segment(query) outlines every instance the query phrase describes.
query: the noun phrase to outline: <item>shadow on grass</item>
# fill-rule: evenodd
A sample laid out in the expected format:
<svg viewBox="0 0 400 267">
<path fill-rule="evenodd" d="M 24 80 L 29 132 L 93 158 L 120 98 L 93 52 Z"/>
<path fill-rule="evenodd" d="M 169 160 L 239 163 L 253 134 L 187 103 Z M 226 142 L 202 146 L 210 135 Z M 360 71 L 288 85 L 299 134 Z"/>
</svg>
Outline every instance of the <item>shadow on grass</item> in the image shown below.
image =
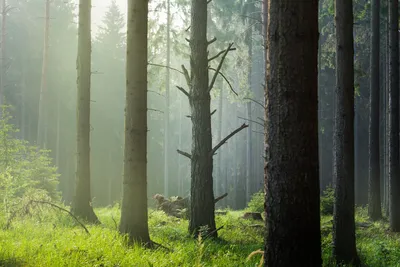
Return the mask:
<svg viewBox="0 0 400 267">
<path fill-rule="evenodd" d="M 0 259 L 0 267 L 19 267 L 24 266 L 24 263 L 21 261 L 17 259 L 11 258 L 13 259 Z"/>
</svg>

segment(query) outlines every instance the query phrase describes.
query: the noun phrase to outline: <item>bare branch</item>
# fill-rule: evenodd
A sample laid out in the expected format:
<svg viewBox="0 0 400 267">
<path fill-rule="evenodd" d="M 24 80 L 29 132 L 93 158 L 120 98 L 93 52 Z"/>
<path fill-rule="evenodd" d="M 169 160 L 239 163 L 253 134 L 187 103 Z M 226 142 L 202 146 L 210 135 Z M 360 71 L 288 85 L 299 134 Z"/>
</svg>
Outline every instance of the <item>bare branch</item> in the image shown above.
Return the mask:
<svg viewBox="0 0 400 267">
<path fill-rule="evenodd" d="M 227 83 L 233 93 L 237 96 L 238 96 L 238 94 L 233 88 L 233 87 L 225 75 L 221 72 L 219 72 L 219 76 L 220 74 Z M 216 72 L 217 70 L 215 68 L 209 67 L 209 69 L 214 71 Z"/>
<path fill-rule="evenodd" d="M 190 39 L 186 38 L 185 39 L 189 44 L 191 42 Z"/>
<path fill-rule="evenodd" d="M 214 56 L 208 59 L 208 61 L 211 61 L 217 58 L 226 52 L 226 50 L 223 50 L 221 51 Z M 236 48 L 231 48 L 230 51 L 232 51 L 236 50 Z"/>
<path fill-rule="evenodd" d="M 207 43 L 208 46 L 215 42 L 217 39 L 215 36 L 214 38 L 213 38 L 209 41 Z"/>
<path fill-rule="evenodd" d="M 238 116 L 239 119 L 242 119 L 250 122 L 255 123 L 262 126 L 263 127 L 265 126 L 263 124 L 253 120 L 245 118 Z"/>
<path fill-rule="evenodd" d="M 183 88 L 179 86 L 176 86 L 177 88 L 189 98 L 190 98 L 190 96 L 189 92 L 188 92 Z"/>
<path fill-rule="evenodd" d="M 156 94 L 160 96 L 165 97 L 164 95 L 156 91 L 152 90 L 146 90 L 149 92 Z"/>
<path fill-rule="evenodd" d="M 185 74 L 181 71 L 175 68 L 159 64 L 153 63 L 148 62 L 147 64 L 153 66 L 168 68 L 168 69 L 176 71 L 184 75 Z"/>
<path fill-rule="evenodd" d="M 224 61 L 228 53 L 231 49 L 233 45 L 233 43 L 230 43 L 228 47 L 225 51 L 218 66 L 209 86 L 209 91 L 211 91 L 213 87 L 217 77 L 222 67 Z"/>
<path fill-rule="evenodd" d="M 187 70 L 183 64 L 182 63 L 181 67 L 183 71 L 185 79 L 186 79 L 187 84 L 190 89 L 191 86 L 191 81 L 188 70 Z"/>
<path fill-rule="evenodd" d="M 177 152 L 182 155 L 190 159 L 192 158 L 191 154 L 188 153 L 180 150 L 178 149 L 177 148 Z"/>
<path fill-rule="evenodd" d="M 211 156 L 213 156 L 218 149 L 229 140 L 229 139 L 242 130 L 248 127 L 250 125 L 244 124 L 242 124 L 242 125 L 227 136 L 223 139 L 211 150 L 210 155 Z"/>
<path fill-rule="evenodd" d="M 151 108 L 146 109 L 149 111 L 153 111 L 161 113 L 165 113 L 163 111 Z"/>
<path fill-rule="evenodd" d="M 263 104 L 260 102 L 251 98 L 246 97 L 246 98 L 243 99 L 249 100 L 256 103 L 257 104 L 264 108 L 265 108 L 264 104 Z"/>
<path fill-rule="evenodd" d="M 229 194 L 227 193 L 224 194 L 218 197 L 214 200 L 214 203 L 216 203 L 224 198 Z"/>
<path fill-rule="evenodd" d="M 215 109 L 211 112 L 210 116 L 211 114 L 211 116 L 216 113 L 217 109 Z"/>
<path fill-rule="evenodd" d="M 257 117 L 257 119 L 258 119 L 264 123 L 265 123 L 265 119 L 261 118 L 262 117 Z"/>
</svg>

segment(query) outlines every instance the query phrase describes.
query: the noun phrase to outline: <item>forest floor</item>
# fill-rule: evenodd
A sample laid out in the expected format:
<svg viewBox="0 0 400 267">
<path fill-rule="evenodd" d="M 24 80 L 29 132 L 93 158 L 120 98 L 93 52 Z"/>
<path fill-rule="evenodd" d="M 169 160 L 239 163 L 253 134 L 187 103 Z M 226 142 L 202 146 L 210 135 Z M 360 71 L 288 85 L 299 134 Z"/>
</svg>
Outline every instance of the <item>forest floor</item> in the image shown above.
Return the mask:
<svg viewBox="0 0 400 267">
<path fill-rule="evenodd" d="M 248 257 L 252 252 L 262 249 L 264 231 L 262 227 L 254 226 L 261 223 L 240 218 L 244 211 L 228 211 L 226 215 L 217 215 L 217 227 L 224 226 L 219 232 L 220 240 L 206 240 L 202 243 L 189 237 L 187 233 L 188 221 L 166 216 L 163 212 L 149 210 L 149 226 L 152 239 L 167 248 L 160 247 L 152 250 L 127 246 L 116 230 L 117 220 L 120 216 L 118 208 L 103 208 L 95 210 L 103 224 L 99 226 L 87 226 L 90 235 L 85 232 L 83 228 L 76 224 L 70 216 L 56 211 L 42 211 L 29 218 L 14 220 L 9 230 L 0 230 L 0 266 L 80 266 L 102 266 L 106 267 L 129 266 L 141 267 L 158 266 L 188 266 L 192 267 L 203 266 L 257 266 L 261 258 L 260 254 L 255 255 L 248 261 Z M 366 266 L 400 266 L 400 234 L 389 233 L 387 222 L 370 223 L 366 218 L 366 211 L 360 208 L 357 212 L 357 244 L 360 256 Z M 321 223 L 324 266 L 332 266 L 330 258 L 332 239 L 332 216 L 323 216 Z"/>
</svg>

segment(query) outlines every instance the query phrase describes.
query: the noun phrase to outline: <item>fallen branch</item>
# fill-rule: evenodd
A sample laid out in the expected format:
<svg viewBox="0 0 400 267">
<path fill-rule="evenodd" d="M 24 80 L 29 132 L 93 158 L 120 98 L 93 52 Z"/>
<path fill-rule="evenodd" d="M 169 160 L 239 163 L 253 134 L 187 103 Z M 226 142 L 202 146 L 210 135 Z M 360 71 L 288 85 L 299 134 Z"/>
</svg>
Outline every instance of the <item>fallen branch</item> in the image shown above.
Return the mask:
<svg viewBox="0 0 400 267">
<path fill-rule="evenodd" d="M 83 228 L 88 235 L 90 235 L 90 233 L 84 224 L 79 221 L 75 215 L 74 215 L 69 211 L 53 203 L 45 201 L 41 201 L 31 200 L 32 203 L 45 204 L 46 204 L 58 209 L 67 213 Z"/>
<path fill-rule="evenodd" d="M 217 77 L 222 67 L 224 61 L 229 51 L 231 51 L 231 49 L 233 45 L 233 43 L 230 43 L 228 46 L 228 47 L 223 54 L 223 55 L 214 75 L 212 78 L 211 82 L 208 89 L 211 91 L 215 83 Z"/>
<path fill-rule="evenodd" d="M 238 94 L 233 88 L 233 87 L 225 75 L 221 72 L 219 72 L 219 76 L 220 74 L 227 83 L 233 93 L 237 96 L 238 96 Z M 217 71 L 215 68 L 209 67 L 210 70 Z"/>
<path fill-rule="evenodd" d="M 215 204 L 219 201 L 226 197 L 228 194 L 229 193 L 226 193 L 216 198 L 214 201 Z"/>
<path fill-rule="evenodd" d="M 218 149 L 229 140 L 229 139 L 242 130 L 248 127 L 250 125 L 244 124 L 242 124 L 242 125 L 227 136 L 223 139 L 211 150 L 210 155 L 211 156 L 213 156 Z"/>
<path fill-rule="evenodd" d="M 192 158 L 191 154 L 188 153 L 180 150 L 178 149 L 177 148 L 177 152 L 182 155 L 190 159 Z"/>
<path fill-rule="evenodd" d="M 177 88 L 189 98 L 190 98 L 190 96 L 189 92 L 188 92 L 183 88 L 179 86 L 176 86 Z"/>
</svg>

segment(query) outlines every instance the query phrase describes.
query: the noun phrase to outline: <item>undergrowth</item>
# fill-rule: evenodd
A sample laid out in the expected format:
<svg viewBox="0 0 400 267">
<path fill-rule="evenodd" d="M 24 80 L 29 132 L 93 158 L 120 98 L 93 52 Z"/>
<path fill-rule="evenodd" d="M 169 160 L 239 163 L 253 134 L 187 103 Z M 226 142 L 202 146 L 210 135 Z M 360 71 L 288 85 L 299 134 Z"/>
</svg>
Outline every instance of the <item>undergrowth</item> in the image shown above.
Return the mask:
<svg viewBox="0 0 400 267">
<path fill-rule="evenodd" d="M 156 242 L 165 246 L 154 249 L 144 249 L 138 246 L 129 247 L 118 233 L 117 228 L 119 221 L 120 213 L 118 207 L 97 209 L 96 211 L 103 225 L 97 226 L 87 226 L 90 236 L 69 215 L 50 209 L 42 209 L 39 213 L 13 221 L 9 230 L 0 230 L 0 266 L 106 266 L 114 267 L 131 266 L 145 267 L 152 266 L 258 266 L 262 255 L 264 227 L 255 227 L 258 222 L 246 220 L 241 218 L 243 211 L 227 211 L 226 215 L 217 215 L 217 227 L 224 226 L 219 232 L 220 239 L 214 240 L 193 239 L 187 235 L 188 220 L 166 216 L 162 211 L 149 210 L 149 224 L 151 237 Z M 382 221 L 373 223 L 368 221 L 365 209 L 358 208 L 357 212 L 356 221 L 357 248 L 361 259 L 365 266 L 400 266 L 399 234 L 390 233 L 387 221 Z M 332 216 L 324 215 L 321 219 L 322 251 L 324 266 L 334 266 L 331 256 L 332 250 Z M 5 221 L 0 221 L 3 226 Z"/>
</svg>

